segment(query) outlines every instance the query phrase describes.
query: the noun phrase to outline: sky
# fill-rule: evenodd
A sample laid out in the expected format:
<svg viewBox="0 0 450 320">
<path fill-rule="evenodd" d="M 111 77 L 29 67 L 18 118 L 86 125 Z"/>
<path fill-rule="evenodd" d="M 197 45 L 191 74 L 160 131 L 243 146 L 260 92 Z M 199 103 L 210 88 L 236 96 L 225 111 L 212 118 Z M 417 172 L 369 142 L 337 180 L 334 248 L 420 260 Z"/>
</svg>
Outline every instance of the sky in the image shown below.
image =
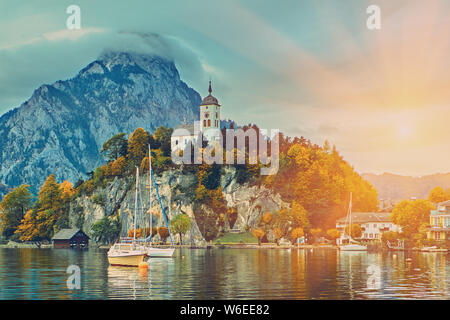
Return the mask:
<svg viewBox="0 0 450 320">
<path fill-rule="evenodd" d="M 359 173 L 393 173 L 416 176 L 450 171 L 450 2 L 446 0 L 352 0 L 216 1 L 212 0 L 180 1 L 137 0 L 119 1 L 95 0 L 0 1 L 0 114 L 20 105 L 42 84 L 70 78 L 105 50 L 128 50 L 157 53 L 173 59 L 183 80 L 203 96 L 207 95 L 208 80 L 213 79 L 213 93 L 222 105 L 221 117 L 234 119 L 240 124 L 255 123 L 266 129 L 278 129 L 290 136 L 303 136 L 321 145 L 327 139 Z M 67 7 L 74 4 L 81 8 L 81 30 L 67 30 Z M 365 24 L 370 15 L 365 11 L 371 5 L 378 5 L 381 11 L 381 30 L 369 30 Z"/>
</svg>

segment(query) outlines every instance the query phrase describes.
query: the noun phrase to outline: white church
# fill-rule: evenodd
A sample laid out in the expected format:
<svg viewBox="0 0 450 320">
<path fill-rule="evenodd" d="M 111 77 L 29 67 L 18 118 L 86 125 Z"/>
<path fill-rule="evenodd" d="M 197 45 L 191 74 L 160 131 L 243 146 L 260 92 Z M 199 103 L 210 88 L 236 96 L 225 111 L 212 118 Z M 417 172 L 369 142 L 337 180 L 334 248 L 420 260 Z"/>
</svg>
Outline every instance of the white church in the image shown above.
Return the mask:
<svg viewBox="0 0 450 320">
<path fill-rule="evenodd" d="M 184 124 L 177 127 L 172 135 L 171 140 L 172 150 L 180 149 L 182 150 L 189 144 L 195 145 L 198 137 L 198 133 L 202 133 L 206 140 L 210 142 L 215 141 L 223 128 L 229 128 L 233 126 L 232 121 L 221 121 L 220 112 L 221 105 L 219 104 L 218 99 L 212 96 L 212 92 L 211 81 L 209 83 L 209 95 L 204 98 L 200 106 L 200 121 L 195 121 L 194 124 Z"/>
</svg>

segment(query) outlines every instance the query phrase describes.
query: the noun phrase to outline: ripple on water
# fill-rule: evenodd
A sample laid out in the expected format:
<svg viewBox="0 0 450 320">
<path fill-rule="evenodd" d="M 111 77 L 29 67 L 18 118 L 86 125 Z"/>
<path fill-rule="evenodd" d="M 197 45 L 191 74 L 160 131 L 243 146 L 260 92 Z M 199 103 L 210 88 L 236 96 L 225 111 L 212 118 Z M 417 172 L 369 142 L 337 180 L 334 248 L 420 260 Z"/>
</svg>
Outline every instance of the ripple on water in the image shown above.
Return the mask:
<svg viewBox="0 0 450 320">
<path fill-rule="evenodd" d="M 400 254 L 395 259 L 386 253 L 374 254 L 368 253 L 348 254 L 326 249 L 304 250 L 270 250 L 248 249 L 198 250 L 178 249 L 173 258 L 165 259 L 151 259 L 148 271 L 143 272 L 135 268 L 109 267 L 105 250 L 92 250 L 80 252 L 69 250 L 0 249 L 0 299 L 442 299 L 449 298 L 448 288 L 450 284 L 446 275 L 450 273 L 448 258 L 444 255 L 431 255 L 425 256 L 420 253 L 412 256 L 414 262 L 406 264 Z M 66 269 L 71 263 L 81 267 L 82 290 L 69 290 L 66 285 L 67 276 Z M 375 290 L 367 287 L 368 276 L 367 269 L 371 264 L 381 268 L 381 288 Z"/>
</svg>

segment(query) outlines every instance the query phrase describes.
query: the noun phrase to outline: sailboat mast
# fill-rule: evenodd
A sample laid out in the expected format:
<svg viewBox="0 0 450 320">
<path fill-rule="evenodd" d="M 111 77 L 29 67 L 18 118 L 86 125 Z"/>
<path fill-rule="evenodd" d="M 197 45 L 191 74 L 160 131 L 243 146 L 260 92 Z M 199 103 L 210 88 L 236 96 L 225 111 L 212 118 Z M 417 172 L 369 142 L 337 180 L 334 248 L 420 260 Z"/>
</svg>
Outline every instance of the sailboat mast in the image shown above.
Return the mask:
<svg viewBox="0 0 450 320">
<path fill-rule="evenodd" d="M 134 235 L 133 237 L 135 242 L 136 238 L 136 227 L 137 209 L 137 205 L 138 193 L 139 175 L 139 170 L 137 166 L 136 169 L 136 187 L 135 200 L 134 217 Z"/>
<path fill-rule="evenodd" d="M 351 235 L 352 221 L 351 217 L 352 209 L 352 192 L 350 192 L 350 196 L 349 209 L 349 242 L 351 239 Z"/>
<path fill-rule="evenodd" d="M 151 148 L 150 144 L 148 145 L 149 149 L 149 200 L 150 204 L 149 208 L 150 214 L 149 212 L 150 222 L 150 247 L 152 244 L 152 235 L 153 237 L 152 228 L 152 216 L 153 218 L 152 211 L 152 187 L 151 172 L 152 168 L 151 161 Z"/>
</svg>

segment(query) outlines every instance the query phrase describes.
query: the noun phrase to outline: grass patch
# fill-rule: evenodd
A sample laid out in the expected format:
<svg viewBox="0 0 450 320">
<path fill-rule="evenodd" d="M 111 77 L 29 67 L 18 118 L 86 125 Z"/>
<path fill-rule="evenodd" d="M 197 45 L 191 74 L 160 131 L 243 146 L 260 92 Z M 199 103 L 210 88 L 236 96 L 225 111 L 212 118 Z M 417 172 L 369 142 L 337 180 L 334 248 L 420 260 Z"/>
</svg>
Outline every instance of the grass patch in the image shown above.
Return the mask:
<svg viewBox="0 0 450 320">
<path fill-rule="evenodd" d="M 239 233 L 241 234 L 233 233 L 227 233 L 220 237 L 214 240 L 213 241 L 214 244 L 220 243 L 221 244 L 237 244 L 242 243 L 253 244 L 257 244 L 258 242 L 257 238 L 256 238 L 249 232 L 245 232 L 247 233 Z"/>
</svg>

